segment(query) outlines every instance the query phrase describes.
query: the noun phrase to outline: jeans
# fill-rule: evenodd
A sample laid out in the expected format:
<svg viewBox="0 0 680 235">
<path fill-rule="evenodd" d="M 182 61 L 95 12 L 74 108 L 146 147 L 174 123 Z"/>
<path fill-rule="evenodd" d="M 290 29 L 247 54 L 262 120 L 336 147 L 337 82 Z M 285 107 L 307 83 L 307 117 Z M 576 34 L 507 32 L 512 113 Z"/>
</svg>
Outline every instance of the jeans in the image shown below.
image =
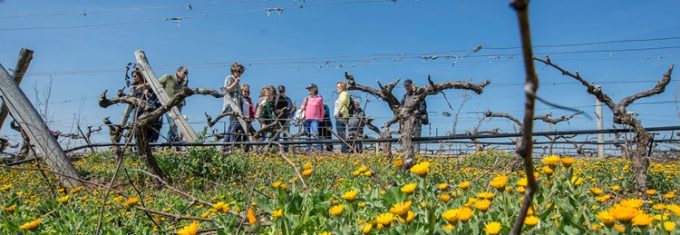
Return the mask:
<svg viewBox="0 0 680 235">
<path fill-rule="evenodd" d="M 312 140 L 319 140 L 319 120 L 315 120 L 311 119 L 313 120 L 306 120 L 303 125 L 304 125 L 305 132 L 309 133 L 311 141 Z M 315 144 L 317 149 L 317 153 L 319 153 L 322 151 L 322 147 L 320 143 L 319 144 Z M 307 149 L 307 153 L 311 153 L 311 144 L 308 144 Z"/>
<path fill-rule="evenodd" d="M 336 118 L 336 128 L 338 137 L 347 142 L 347 130 L 346 119 L 342 118 Z M 349 152 L 349 148 L 345 143 L 341 143 L 341 152 L 343 153 L 347 153 Z"/>
<path fill-rule="evenodd" d="M 178 130 L 177 126 L 174 122 L 172 118 L 167 114 L 166 115 L 166 119 L 169 125 L 169 128 L 167 136 L 168 140 L 168 142 L 177 142 L 181 141 L 181 138 L 178 132 Z M 181 116 L 181 110 L 182 110 L 181 106 L 177 106 L 180 112 L 180 114 Z M 180 117 L 176 117 L 179 118 L 184 118 L 180 116 Z"/>
</svg>

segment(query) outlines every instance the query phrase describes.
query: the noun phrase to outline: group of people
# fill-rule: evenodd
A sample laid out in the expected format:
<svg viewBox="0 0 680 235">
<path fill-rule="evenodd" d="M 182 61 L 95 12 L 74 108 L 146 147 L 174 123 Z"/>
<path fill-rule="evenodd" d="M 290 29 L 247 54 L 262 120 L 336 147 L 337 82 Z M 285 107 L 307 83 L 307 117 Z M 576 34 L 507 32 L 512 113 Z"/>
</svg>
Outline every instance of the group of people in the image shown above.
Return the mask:
<svg viewBox="0 0 680 235">
<path fill-rule="evenodd" d="M 362 151 L 361 141 L 357 141 L 364 136 L 363 130 L 367 121 L 365 114 L 358 100 L 353 98 L 347 91 L 347 84 L 341 81 L 336 83 L 336 91 L 338 96 L 331 111 L 320 94 L 318 87 L 314 82 L 305 87 L 308 93 L 298 108 L 286 92 L 286 88 L 283 84 L 278 86 L 268 85 L 261 88 L 258 99 L 254 101 L 250 95 L 251 86 L 242 82 L 242 76 L 245 71 L 245 66 L 234 62 L 230 69 L 230 74 L 225 78 L 222 89 L 224 93 L 222 113 L 230 112 L 228 129 L 223 142 L 239 142 L 248 141 L 248 136 L 243 128 L 242 122 L 250 122 L 257 121 L 262 129 L 264 139 L 291 140 L 290 128 L 297 120 L 303 130 L 302 134 L 313 140 L 332 140 L 332 129 L 331 114 L 335 121 L 335 128 L 337 137 L 345 142 L 340 149 L 343 153 L 350 152 L 352 147 L 357 151 Z M 189 72 L 187 66 L 180 66 L 174 74 L 167 74 L 162 76 L 159 81 L 166 93 L 172 97 L 188 86 L 188 76 Z M 145 101 L 152 107 L 161 106 L 155 95 L 145 84 L 141 72 L 135 70 L 132 74 L 133 80 L 131 91 L 132 95 Z M 174 121 L 165 115 L 169 126 L 167 141 L 172 142 L 181 141 Z M 417 120 L 416 127 L 420 128 L 421 124 L 427 124 L 427 114 L 425 101 L 416 109 Z M 318 143 L 307 145 L 307 153 L 333 150 L 332 144 L 324 144 Z M 411 80 L 406 80 L 404 84 L 407 91 L 401 102 L 412 102 L 415 86 Z M 148 136 L 150 141 L 155 142 L 158 138 L 158 131 L 162 126 L 162 119 L 153 124 Z M 142 114 L 140 110 L 135 110 L 136 117 Z M 284 144 L 284 151 L 288 151 L 288 146 Z M 177 107 L 181 110 L 184 103 Z M 421 130 L 416 130 L 418 137 Z M 245 150 L 249 149 L 248 145 Z"/>
</svg>

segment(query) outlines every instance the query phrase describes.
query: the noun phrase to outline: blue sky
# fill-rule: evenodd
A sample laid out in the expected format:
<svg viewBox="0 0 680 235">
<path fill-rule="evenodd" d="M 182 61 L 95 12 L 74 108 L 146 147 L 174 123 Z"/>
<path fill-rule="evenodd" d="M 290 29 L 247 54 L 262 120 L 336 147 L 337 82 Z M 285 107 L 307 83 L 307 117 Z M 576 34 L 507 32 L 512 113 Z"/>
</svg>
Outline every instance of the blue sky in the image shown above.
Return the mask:
<svg viewBox="0 0 680 235">
<path fill-rule="evenodd" d="M 436 81 L 454 80 L 493 81 L 481 95 L 467 94 L 471 97 L 463 106 L 457 130 L 461 132 L 475 126 L 481 114 L 487 109 L 522 116 L 524 73 L 519 49 L 511 49 L 520 46 L 516 18 L 507 1 L 426 0 L 388 1 L 356 0 L 296 1 L 292 0 L 176 1 L 21 1 L 5 0 L 0 2 L 0 63 L 7 68 L 13 68 L 20 47 L 35 50 L 33 61 L 21 86 L 31 100 L 35 101 L 34 87 L 42 90 L 53 80 L 50 110 L 52 117 L 49 127 L 70 132 L 74 117 L 79 113 L 83 125 L 99 125 L 104 115 L 119 120 L 122 106 L 103 109 L 97 106 L 97 96 L 105 89 L 112 91 L 121 88 L 125 64 L 133 62 L 135 49 L 144 49 L 157 75 L 172 73 L 178 65 L 189 65 L 191 87 L 219 88 L 232 62 L 242 62 L 248 67 L 242 81 L 257 89 L 268 84 L 287 86 L 289 95 L 298 103 L 304 98 L 306 85 L 315 81 L 329 106 L 336 98 L 333 87 L 347 69 L 363 84 L 375 86 L 376 79 L 386 83 L 399 78 L 409 78 L 422 85 L 429 74 Z M 530 9 L 533 41 L 538 55 L 550 54 L 553 61 L 573 71 L 579 71 L 584 78 L 599 84 L 616 100 L 653 86 L 671 64 L 678 64 L 680 48 L 680 1 L 580 1 L 533 1 Z M 541 85 L 538 95 L 558 104 L 575 107 L 594 115 L 594 98 L 586 93 L 582 86 L 551 69 L 538 64 Z M 629 108 L 639 113 L 646 126 L 677 125 L 678 113 L 673 101 L 679 88 L 675 79 L 664 94 L 642 100 Z M 452 129 L 452 118 L 443 116 L 442 112 L 454 113 L 461 104 L 463 91 L 447 91 L 447 95 L 455 110 L 450 110 L 441 94 L 428 98 L 432 133 L 444 134 Z M 216 114 L 221 107 L 221 100 L 207 97 L 190 97 L 184 111 L 197 131 L 205 125 L 203 113 Z M 543 123 L 536 126 L 537 130 L 595 129 L 595 121 L 582 116 L 551 128 Z M 383 102 L 369 102 L 368 114 L 376 117 L 379 124 L 391 115 Z M 564 44 L 639 39 L 674 38 L 674 39 L 572 46 Z M 490 129 L 498 127 L 511 133 L 511 124 L 503 119 L 483 124 Z M 570 114 L 538 104 L 537 113 Z M 16 133 L 4 126 L 0 135 L 16 139 Z M 266 8 L 284 8 L 282 14 L 266 14 Z M 605 109 L 605 127 L 611 127 L 611 113 Z M 427 55 L 440 57 L 436 60 L 417 59 Z M 404 93 L 401 84 L 395 91 L 399 98 Z M 180 22 L 164 20 L 171 17 L 184 17 Z M 477 54 L 470 51 L 478 44 L 483 47 Z M 95 137 L 100 141 L 106 140 L 105 134 Z M 430 135 L 427 127 L 424 135 Z"/>
</svg>

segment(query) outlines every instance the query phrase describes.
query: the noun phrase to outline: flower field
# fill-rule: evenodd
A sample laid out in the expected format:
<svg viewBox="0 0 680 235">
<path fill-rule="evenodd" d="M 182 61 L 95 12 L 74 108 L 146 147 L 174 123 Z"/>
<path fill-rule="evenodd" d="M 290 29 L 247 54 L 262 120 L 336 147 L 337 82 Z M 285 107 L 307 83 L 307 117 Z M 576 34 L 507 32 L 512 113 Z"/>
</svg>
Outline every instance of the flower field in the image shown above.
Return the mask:
<svg viewBox="0 0 680 235">
<path fill-rule="evenodd" d="M 144 170 L 143 164 L 134 156 L 128 156 L 107 198 L 106 188 L 116 169 L 116 159 L 106 152 L 93 154 L 75 162 L 76 169 L 89 182 L 83 187 L 67 190 L 58 187 L 47 171 L 52 189 L 34 163 L 0 169 L 0 234 L 95 234 L 102 213 L 101 231 L 105 234 L 149 234 L 166 233 L 189 234 L 206 233 L 229 234 L 249 233 L 266 234 L 509 234 L 519 209 L 527 182 L 522 172 L 512 172 L 504 167 L 512 158 L 511 153 L 487 152 L 459 158 L 419 158 L 419 163 L 408 171 L 400 170 L 400 160 L 379 155 L 289 156 L 299 170 L 306 188 L 290 165 L 276 155 L 221 154 L 216 148 L 190 148 L 185 153 L 161 152 L 157 154 L 160 167 L 172 178 L 171 188 L 158 189 Z M 644 196 L 632 193 L 633 176 L 625 159 L 582 159 L 577 157 L 545 156 L 535 161 L 539 188 L 522 231 L 528 234 L 680 234 L 680 200 L 677 195 L 680 182 L 680 162 L 655 162 L 650 166 L 649 189 Z"/>
</svg>

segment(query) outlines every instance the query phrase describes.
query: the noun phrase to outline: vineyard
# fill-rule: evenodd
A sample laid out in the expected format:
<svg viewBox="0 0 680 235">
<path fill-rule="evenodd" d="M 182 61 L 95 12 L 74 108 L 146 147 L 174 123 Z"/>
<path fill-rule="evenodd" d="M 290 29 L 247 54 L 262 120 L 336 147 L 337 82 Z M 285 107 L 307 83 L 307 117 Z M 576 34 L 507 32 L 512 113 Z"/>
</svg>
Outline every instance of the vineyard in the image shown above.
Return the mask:
<svg viewBox="0 0 680 235">
<path fill-rule="evenodd" d="M 397 12 L 440 18 L 441 5 L 461 7 L 463 2 L 429 3 L 370 0 L 297 1 L 273 8 L 268 1 L 201 2 L 121 8 L 99 5 L 103 10 L 85 9 L 81 12 L 43 13 L 11 4 L 13 10 L 26 13 L 0 17 L 0 22 L 29 22 L 33 19 L 99 18 L 121 20 L 115 15 L 140 15 L 161 10 L 191 14 L 153 20 L 107 23 L 79 21 L 87 24 L 19 27 L 0 26 L 0 32 L 14 32 L 37 49 L 45 48 L 30 41 L 43 36 L 57 39 L 56 45 L 69 36 L 51 33 L 21 34 L 25 31 L 91 31 L 134 24 L 135 28 L 98 31 L 104 35 L 115 32 L 116 40 L 99 38 L 95 43 L 101 45 L 135 41 L 122 36 L 133 33 L 148 50 L 134 49 L 134 60 L 122 68 L 48 71 L 49 84 L 45 90 L 39 90 L 33 71 L 54 65 L 54 55 L 39 54 L 12 41 L 12 49 L 22 48 L 13 67 L 0 66 L 0 230 L 2 234 L 488 234 L 680 234 L 680 163 L 679 152 L 680 84 L 673 77 L 677 36 L 657 36 L 658 32 L 678 27 L 674 24 L 656 28 L 649 26 L 665 20 L 651 20 L 643 26 L 625 26 L 629 34 L 625 39 L 586 42 L 534 43 L 534 38 L 557 40 L 545 30 L 555 22 L 568 26 L 580 24 L 553 19 L 560 15 L 530 14 L 530 5 L 545 9 L 563 9 L 562 3 L 537 3 L 515 0 L 498 13 L 504 24 L 512 18 L 513 35 L 499 37 L 513 43 L 506 47 L 484 42 L 467 49 L 420 53 L 387 53 L 252 60 L 239 54 L 252 46 L 252 55 L 291 53 L 293 48 L 334 42 L 320 32 L 322 40 L 295 40 L 299 35 L 272 27 L 280 19 L 288 31 L 301 25 L 305 38 L 314 30 L 334 34 L 342 30 L 326 29 L 324 15 L 307 15 L 308 8 L 355 9 L 351 14 L 333 12 L 329 15 L 367 17 L 358 4 L 392 4 Z M 238 54 L 239 62 L 203 62 L 177 66 L 174 72 L 162 74 L 170 54 L 156 48 L 184 46 L 222 54 L 224 44 L 205 44 L 208 35 L 243 42 L 226 45 Z M 234 23 L 244 34 L 225 35 L 213 29 L 226 23 L 208 23 L 209 31 L 193 20 L 265 11 L 268 23 L 252 21 Z M 82 95 L 77 113 L 71 104 L 51 101 L 53 76 L 95 76 L 123 72 L 123 79 L 55 83 L 70 97 Z M 433 46 L 458 36 L 429 21 L 426 27 L 401 21 L 400 27 L 430 31 Z M 120 52 L 131 48 L 102 46 L 108 51 L 77 62 L 100 66 L 105 59 L 124 65 Z M 346 23 L 343 30 L 363 29 L 363 33 L 391 34 L 397 30 L 372 28 L 372 23 L 385 27 L 371 16 L 371 22 Z M 143 39 L 168 29 L 143 25 L 172 23 L 173 35 L 160 43 Z M 218 89 L 206 71 L 213 68 L 230 71 Z M 377 79 L 396 67 L 407 67 L 409 78 Z M 492 38 L 503 34 L 506 27 L 495 26 L 478 33 Z M 189 58 L 213 58 L 212 54 L 187 50 L 178 53 Z M 659 9 L 660 3 L 637 3 L 648 21 L 650 5 Z M 74 110 L 70 128 L 55 117 Z M 590 61 L 615 60 L 621 64 L 594 68 Z M 282 19 L 284 11 L 302 12 L 303 18 Z M 645 30 L 655 32 L 651 38 L 628 38 Z M 342 51 L 343 45 L 325 44 L 322 51 Z M 373 49 L 368 36 L 362 39 L 360 51 Z M 202 74 L 189 85 L 189 70 Z M 253 36 L 244 24 L 258 29 L 257 38 Z M 79 46 L 73 55 L 92 53 Z M 249 96 L 255 85 L 260 86 L 259 95 Z M 69 65 L 71 54 L 57 58 Z M 620 54 L 643 56 L 643 62 Z M 22 80 L 35 82 L 32 92 Z M 291 47 L 268 48 L 280 42 Z M 586 29 L 593 22 L 579 20 Z M 438 72 L 422 74 L 422 67 Z M 247 9 L 251 6 L 266 5 L 264 9 Z M 423 37 L 402 36 L 420 42 Z M 670 97 L 674 100 L 658 101 L 656 97 Z M 220 111 L 211 106 L 223 101 Z M 375 51 L 389 43 L 380 41 Z M 332 81 L 316 78 L 333 75 Z M 386 19 L 402 19 L 385 13 Z M 342 32 L 343 40 L 354 33 Z M 609 57 L 588 57 L 605 53 Z M 512 63 L 513 68 L 496 63 Z M 311 64 L 313 72 L 303 70 Z M 583 75 L 576 69 L 587 68 Z M 636 44 L 648 47 L 624 47 Z"/>
<path fill-rule="evenodd" d="M 424 158 L 409 171 L 401 171 L 401 161 L 373 155 L 300 156 L 289 159 L 300 167 L 306 188 L 287 163 L 273 155 L 222 154 L 214 148 L 189 148 L 186 153 L 167 151 L 158 153 L 159 164 L 175 181 L 162 191 L 148 184 L 152 179 L 135 156 L 127 156 L 127 178 L 116 183 L 110 196 L 104 197 L 106 188 L 96 186 L 106 182 L 114 173 L 116 163 L 107 152 L 91 155 L 74 162 L 79 171 L 91 184 L 69 190 L 62 188 L 48 188 L 37 169 L 28 167 L 5 169 L 1 175 L 3 182 L 13 182 L 2 186 L 2 233 L 31 230 L 40 233 L 66 233 L 95 234 L 98 214 L 104 212 L 104 233 L 124 234 L 179 233 L 191 231 L 223 233 L 310 234 L 332 233 L 338 234 L 504 234 L 509 232 L 528 182 L 521 171 L 512 172 L 504 166 L 513 159 L 511 154 L 499 152 L 483 152 L 463 158 Z M 579 159 L 547 155 L 537 166 L 538 191 L 525 223 L 524 232 L 538 234 L 606 234 L 629 233 L 678 234 L 675 224 L 680 223 L 680 201 L 676 195 L 680 177 L 680 162 L 653 163 L 650 168 L 650 189 L 646 191 L 646 199 L 639 198 L 630 189 L 634 183 L 629 162 L 619 159 Z"/>
</svg>

